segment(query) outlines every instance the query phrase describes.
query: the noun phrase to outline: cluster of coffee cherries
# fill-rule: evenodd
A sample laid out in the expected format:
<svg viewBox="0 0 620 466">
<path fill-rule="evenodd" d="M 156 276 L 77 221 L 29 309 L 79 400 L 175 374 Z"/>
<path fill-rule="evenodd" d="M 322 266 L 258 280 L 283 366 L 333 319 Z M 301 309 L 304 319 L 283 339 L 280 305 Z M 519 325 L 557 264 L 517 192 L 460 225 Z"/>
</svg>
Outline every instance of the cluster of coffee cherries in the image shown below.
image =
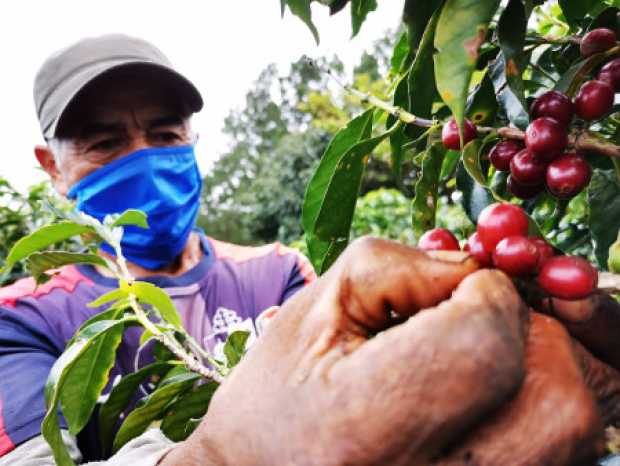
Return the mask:
<svg viewBox="0 0 620 466">
<path fill-rule="evenodd" d="M 579 193 L 588 185 L 591 175 L 591 167 L 582 154 L 572 151 L 565 152 L 568 145 L 568 131 L 575 115 L 586 122 L 600 119 L 610 112 L 614 103 L 615 92 L 620 92 L 620 58 L 616 58 L 605 64 L 598 73 L 597 78 L 586 82 L 582 85 L 573 101 L 567 95 L 554 90 L 546 92 L 534 100 L 530 110 L 532 120 L 525 132 L 524 141 L 513 139 L 502 140 L 491 149 L 488 157 L 496 170 L 510 172 L 507 182 L 507 190 L 520 199 L 528 199 L 537 195 L 546 188 L 554 196 L 561 199 L 570 199 Z M 591 31 L 582 38 L 580 45 L 581 54 L 585 57 L 610 49 L 616 45 L 616 34 L 611 29 L 599 28 Z M 448 149 L 461 150 L 460 138 L 455 120 L 451 119 L 442 129 L 442 141 Z M 463 130 L 463 143 L 465 144 L 477 137 L 477 127 L 470 121 L 465 119 Z"/>
<path fill-rule="evenodd" d="M 586 260 L 578 256 L 558 255 L 552 246 L 541 237 L 528 237 L 529 224 L 527 215 L 520 207 L 509 203 L 496 203 L 485 208 L 479 216 L 476 231 L 468 239 L 463 248 L 483 267 L 496 267 L 512 277 L 535 277 L 541 290 L 549 296 L 570 300 L 581 299 L 591 295 L 598 283 L 598 271 Z M 425 233 L 419 240 L 418 247 L 424 250 L 460 250 L 459 241 L 448 229 L 436 228 Z"/>
</svg>

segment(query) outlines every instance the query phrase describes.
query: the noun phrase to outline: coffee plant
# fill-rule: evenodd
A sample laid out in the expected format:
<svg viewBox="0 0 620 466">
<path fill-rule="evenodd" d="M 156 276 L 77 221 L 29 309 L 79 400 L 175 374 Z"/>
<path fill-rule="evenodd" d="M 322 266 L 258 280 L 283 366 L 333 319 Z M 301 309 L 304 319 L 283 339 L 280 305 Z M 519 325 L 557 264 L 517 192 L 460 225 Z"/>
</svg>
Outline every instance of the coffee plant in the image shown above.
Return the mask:
<svg viewBox="0 0 620 466">
<path fill-rule="evenodd" d="M 146 216 L 140 211 L 132 210 L 106 217 L 102 223 L 84 213 L 60 211 L 52 207 L 56 214 L 65 220 L 44 226 L 16 242 L 7 255 L 3 271 L 7 273 L 22 260 L 38 284 L 46 283 L 61 266 L 83 263 L 101 267 L 118 280 L 118 288 L 99 297 L 88 305 L 96 308 L 103 306 L 104 310 L 82 324 L 52 368 L 45 387 L 47 413 L 42 424 L 42 434 L 52 448 L 58 466 L 74 465 L 62 439 L 59 421 L 60 406 L 71 435 L 76 435 L 84 429 L 95 410 L 106 386 L 125 330 L 136 325 L 143 328 L 140 351 L 154 341 L 154 362 L 126 376 L 113 386 L 98 411 L 99 432 L 102 451 L 111 455 L 133 438 L 143 433 L 152 423 L 163 419 L 160 428 L 170 438 L 178 441 L 187 437 L 199 423 L 217 386 L 238 362 L 244 353 L 248 332 L 237 331 L 230 335 L 223 348 L 225 359 L 217 359 L 193 339 L 182 326 L 181 318 L 167 293 L 151 283 L 134 279 L 129 272 L 120 245 L 125 226 L 148 228 Z M 49 248 L 77 237 L 87 248 L 81 252 L 68 252 Z M 116 429 L 120 417 L 131 404 L 135 393 L 145 384 L 149 391 Z M 97 254 L 98 245 L 105 240 L 115 250 L 115 261 Z"/>
<path fill-rule="evenodd" d="M 417 174 L 411 229 L 423 246 L 430 238 L 424 234 L 442 220 L 436 217 L 439 195 L 450 191 L 475 226 L 482 209 L 495 203 L 518 203 L 528 217 L 529 229 L 559 252 L 587 255 L 601 270 L 618 271 L 620 247 L 615 244 L 620 226 L 620 135 L 618 106 L 614 99 L 619 90 L 620 46 L 616 37 L 620 32 L 619 7 L 607 1 L 551 2 L 525 0 L 439 1 L 405 0 L 403 7 L 404 32 L 394 48 L 390 70 L 391 102 L 361 92 L 344 82 L 340 85 L 367 105 L 367 110 L 352 120 L 334 136 L 307 188 L 302 217 L 309 253 L 317 271 L 323 273 L 346 247 L 363 172 L 374 149 L 384 141 L 390 142 L 392 169 L 400 174 L 405 163 L 413 161 Z M 350 5 L 354 35 L 377 4 L 376 0 L 351 0 Z M 319 40 L 312 22 L 310 1 L 282 0 L 282 5 L 306 22 Z M 337 14 L 348 1 L 321 1 Z M 454 242 L 439 236 L 434 241 Z"/>
</svg>

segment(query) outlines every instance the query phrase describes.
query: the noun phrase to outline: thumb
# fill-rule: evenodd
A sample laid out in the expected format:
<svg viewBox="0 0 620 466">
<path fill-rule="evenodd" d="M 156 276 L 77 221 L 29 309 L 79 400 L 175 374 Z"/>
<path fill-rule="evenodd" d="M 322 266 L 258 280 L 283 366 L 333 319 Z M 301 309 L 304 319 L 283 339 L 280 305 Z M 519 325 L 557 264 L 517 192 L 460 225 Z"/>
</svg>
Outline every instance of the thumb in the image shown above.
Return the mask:
<svg viewBox="0 0 620 466">
<path fill-rule="evenodd" d="M 325 278 L 338 283 L 336 300 L 342 316 L 370 331 L 383 330 L 390 321 L 390 311 L 394 311 L 402 316 L 409 316 L 424 308 L 434 306 L 448 298 L 465 277 L 478 269 L 478 265 L 468 254 L 459 252 L 445 252 L 429 254 L 414 248 L 390 241 L 371 238 L 364 238 L 353 243 L 342 258 L 336 264 Z"/>
</svg>

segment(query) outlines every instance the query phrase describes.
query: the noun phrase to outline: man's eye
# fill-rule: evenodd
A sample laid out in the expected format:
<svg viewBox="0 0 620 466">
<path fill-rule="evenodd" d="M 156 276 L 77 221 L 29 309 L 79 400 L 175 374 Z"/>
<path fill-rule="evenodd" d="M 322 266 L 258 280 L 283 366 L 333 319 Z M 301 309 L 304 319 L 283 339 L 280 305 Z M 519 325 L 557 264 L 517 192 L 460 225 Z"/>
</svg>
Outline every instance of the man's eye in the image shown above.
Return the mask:
<svg viewBox="0 0 620 466">
<path fill-rule="evenodd" d="M 153 138 L 158 141 L 165 142 L 174 142 L 180 140 L 180 136 L 177 134 L 173 132 L 163 132 L 161 133 L 157 133 L 153 135 Z"/>
<path fill-rule="evenodd" d="M 106 139 L 98 142 L 89 147 L 89 151 L 103 151 L 117 148 L 122 142 L 120 138 L 109 138 L 111 139 Z"/>
</svg>

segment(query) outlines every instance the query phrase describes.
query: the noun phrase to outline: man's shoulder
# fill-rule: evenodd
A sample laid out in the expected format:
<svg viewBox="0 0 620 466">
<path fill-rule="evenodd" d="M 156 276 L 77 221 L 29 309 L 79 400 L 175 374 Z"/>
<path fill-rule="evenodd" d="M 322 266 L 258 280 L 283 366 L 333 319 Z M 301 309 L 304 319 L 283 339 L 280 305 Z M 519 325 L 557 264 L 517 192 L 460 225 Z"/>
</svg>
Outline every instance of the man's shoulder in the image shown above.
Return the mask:
<svg viewBox="0 0 620 466">
<path fill-rule="evenodd" d="M 213 252 L 215 257 L 218 261 L 225 261 L 241 266 L 246 265 L 250 267 L 253 265 L 269 268 L 275 272 L 279 271 L 286 274 L 290 273 L 294 270 L 309 281 L 313 280 L 316 276 L 313 268 L 309 260 L 298 250 L 284 245 L 278 242 L 257 246 L 238 245 L 208 237 Z"/>
<path fill-rule="evenodd" d="M 78 285 L 78 284 L 83 283 L 90 286 L 94 283 L 89 278 L 82 274 L 76 266 L 71 265 L 60 268 L 51 278 L 47 283 L 37 285 L 33 277 L 22 278 L 7 286 L 0 288 L 0 307 L 14 307 L 19 300 L 31 297 L 37 299 L 48 295 L 56 290 L 61 290 L 67 293 L 73 293 Z"/>
</svg>

